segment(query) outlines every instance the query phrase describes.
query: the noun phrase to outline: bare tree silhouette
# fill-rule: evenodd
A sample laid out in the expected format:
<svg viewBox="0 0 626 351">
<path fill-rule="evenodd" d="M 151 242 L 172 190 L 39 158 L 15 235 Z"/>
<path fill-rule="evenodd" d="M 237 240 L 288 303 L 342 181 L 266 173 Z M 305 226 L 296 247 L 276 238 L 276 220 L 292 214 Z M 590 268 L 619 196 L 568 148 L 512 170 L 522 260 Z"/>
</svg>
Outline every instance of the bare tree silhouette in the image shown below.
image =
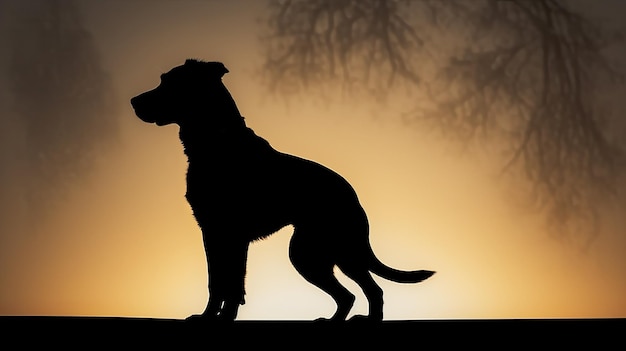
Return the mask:
<svg viewBox="0 0 626 351">
<path fill-rule="evenodd" d="M 111 82 L 101 66 L 100 59 L 90 34 L 84 27 L 76 4 L 70 0 L 43 0 L 6 3 L 4 9 L 13 15 L 8 26 L 8 48 L 6 89 L 10 94 L 8 111 L 3 111 L 5 124 L 12 126 L 2 130 L 2 134 L 20 134 L 23 141 L 10 145 L 16 157 L 2 162 L 14 169 L 10 182 L 20 189 L 12 192 L 18 199 L 4 199 L 12 204 L 21 204 L 32 220 L 36 220 L 54 203 L 61 198 L 91 170 L 97 155 L 114 139 L 117 131 L 117 124 L 114 114 Z"/>
<path fill-rule="evenodd" d="M 291 93 L 337 83 L 347 90 L 360 90 L 382 99 L 395 87 L 408 87 L 415 98 L 415 108 L 405 113 L 409 121 L 434 122 L 451 136 L 466 141 L 481 137 L 495 137 L 508 142 L 509 160 L 503 167 L 504 172 L 522 169 L 536 196 L 536 204 L 548 214 L 548 219 L 561 234 L 585 234 L 578 238 L 593 237 L 592 226 L 582 233 L 574 233 L 582 224 L 594 224 L 594 211 L 598 197 L 612 193 L 620 172 L 622 151 L 605 135 L 604 124 L 608 111 L 598 107 L 599 97 L 613 84 L 622 84 L 621 77 L 602 51 L 618 38 L 592 22 L 560 0 L 479 0 L 475 1 L 439 0 L 403 0 L 271 1 L 264 42 L 267 49 L 263 68 L 265 81 L 274 93 Z"/>
</svg>

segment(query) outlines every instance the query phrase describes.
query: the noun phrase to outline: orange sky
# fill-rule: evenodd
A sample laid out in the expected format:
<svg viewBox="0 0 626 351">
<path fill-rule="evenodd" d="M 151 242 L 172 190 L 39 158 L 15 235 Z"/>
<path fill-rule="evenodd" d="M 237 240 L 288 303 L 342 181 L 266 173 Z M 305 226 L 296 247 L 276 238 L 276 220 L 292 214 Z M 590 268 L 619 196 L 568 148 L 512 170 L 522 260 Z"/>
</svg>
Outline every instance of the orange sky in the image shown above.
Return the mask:
<svg viewBox="0 0 626 351">
<path fill-rule="evenodd" d="M 134 116 L 128 102 L 129 98 L 158 84 L 158 76 L 189 57 L 223 61 L 230 71 L 224 78 L 249 126 L 279 150 L 315 160 L 339 172 L 353 184 L 370 218 L 372 246 L 381 260 L 399 269 L 432 269 L 439 273 L 419 285 L 402 285 L 378 279 L 385 292 L 385 319 L 470 318 L 626 317 L 626 272 L 623 268 L 626 251 L 624 208 L 605 212 L 602 232 L 586 250 L 557 240 L 545 230 L 540 219 L 515 203 L 509 181 L 496 177 L 499 163 L 481 155 L 462 153 L 451 144 L 416 126 L 407 126 L 378 109 L 375 118 L 367 102 L 324 105 L 305 96 L 287 108 L 282 100 L 270 98 L 253 74 L 258 56 L 257 30 L 252 25 L 262 9 L 262 2 L 230 3 L 195 1 L 108 1 L 83 4 L 84 19 L 103 55 L 103 64 L 112 75 L 119 99 L 122 130 L 121 143 L 99 159 L 98 170 L 85 186 L 78 187 L 39 232 L 23 229 L 23 235 L 3 235 L 0 262 L 0 315 L 88 315 L 165 317 L 182 318 L 202 310 L 206 301 L 206 269 L 200 233 L 184 198 L 186 163 L 175 125 L 161 128 L 143 123 Z M 250 246 L 246 304 L 240 309 L 239 319 L 310 319 L 331 315 L 334 309 L 331 299 L 300 277 L 290 265 L 287 252 L 290 229 L 286 228 L 268 239 Z M 366 302 L 355 284 L 341 278 L 358 297 L 353 313 L 367 313 Z"/>
</svg>

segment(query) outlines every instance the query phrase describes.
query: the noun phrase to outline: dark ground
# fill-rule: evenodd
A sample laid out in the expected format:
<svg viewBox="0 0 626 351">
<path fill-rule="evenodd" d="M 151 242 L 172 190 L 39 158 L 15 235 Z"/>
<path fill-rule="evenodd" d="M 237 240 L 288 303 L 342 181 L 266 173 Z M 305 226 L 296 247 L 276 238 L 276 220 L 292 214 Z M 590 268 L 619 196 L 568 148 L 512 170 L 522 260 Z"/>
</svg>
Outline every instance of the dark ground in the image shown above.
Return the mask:
<svg viewBox="0 0 626 351">
<path fill-rule="evenodd" d="M 180 349 L 199 348 L 238 349 L 252 347 L 260 351 L 265 349 L 316 350 L 328 349 L 373 350 L 417 349 L 450 347 L 467 348 L 471 346 L 490 347 L 501 350 L 526 348 L 539 349 L 555 348 L 559 350 L 572 346 L 578 349 L 626 349 L 626 319 L 522 319 L 484 320 L 431 320 L 387 321 L 377 325 L 331 325 L 302 321 L 240 321 L 227 325 L 203 324 L 181 320 L 167 319 L 113 317 L 59 317 L 30 316 L 26 317 L 0 317 L 0 335 L 6 346 L 13 339 L 11 350 L 54 345 L 84 349 L 107 346 L 124 349 L 137 347 L 143 349 L 155 347 Z"/>
</svg>

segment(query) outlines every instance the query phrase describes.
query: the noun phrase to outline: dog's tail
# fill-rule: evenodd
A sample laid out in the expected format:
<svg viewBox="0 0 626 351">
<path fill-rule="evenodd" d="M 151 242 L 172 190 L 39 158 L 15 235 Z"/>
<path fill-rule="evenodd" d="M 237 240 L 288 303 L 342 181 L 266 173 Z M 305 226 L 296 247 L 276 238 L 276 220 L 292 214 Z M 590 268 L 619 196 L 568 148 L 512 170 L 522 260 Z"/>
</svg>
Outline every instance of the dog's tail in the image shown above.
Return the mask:
<svg viewBox="0 0 626 351">
<path fill-rule="evenodd" d="M 385 279 L 400 283 L 417 283 L 427 279 L 434 275 L 436 271 L 425 270 L 405 271 L 396 269 L 388 266 L 381 262 L 376 256 L 372 255 L 371 260 L 371 264 L 370 271 L 375 274 Z"/>
</svg>

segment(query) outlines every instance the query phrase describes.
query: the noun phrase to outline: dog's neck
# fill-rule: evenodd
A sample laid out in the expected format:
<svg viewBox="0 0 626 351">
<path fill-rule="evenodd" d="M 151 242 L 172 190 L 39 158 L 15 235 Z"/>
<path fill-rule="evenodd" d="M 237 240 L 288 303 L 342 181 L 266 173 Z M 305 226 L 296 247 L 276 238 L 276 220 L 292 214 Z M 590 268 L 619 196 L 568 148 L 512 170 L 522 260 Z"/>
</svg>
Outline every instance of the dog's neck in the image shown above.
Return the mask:
<svg viewBox="0 0 626 351">
<path fill-rule="evenodd" d="M 245 123 L 244 117 L 240 116 L 234 116 L 228 119 L 230 123 L 222 123 L 215 125 L 207 122 L 203 123 L 186 124 L 180 125 L 179 136 L 184 147 L 184 151 L 189 159 L 197 157 L 204 157 L 215 152 L 223 153 L 225 149 L 239 148 L 245 145 L 245 140 L 249 139 L 250 135 L 254 135 L 254 133 Z M 207 121 L 211 119 L 204 119 Z"/>
<path fill-rule="evenodd" d="M 200 158 L 223 156 L 228 157 L 228 154 L 235 154 L 249 147 L 250 140 L 256 137 L 253 131 L 247 127 L 244 119 L 241 115 L 234 100 L 228 90 L 221 82 L 212 86 L 209 91 L 210 103 L 204 104 L 205 108 L 197 108 L 186 118 L 181 119 L 179 123 L 180 128 L 179 135 L 184 147 L 185 154 L 188 156 L 190 163 L 192 158 Z"/>
</svg>

